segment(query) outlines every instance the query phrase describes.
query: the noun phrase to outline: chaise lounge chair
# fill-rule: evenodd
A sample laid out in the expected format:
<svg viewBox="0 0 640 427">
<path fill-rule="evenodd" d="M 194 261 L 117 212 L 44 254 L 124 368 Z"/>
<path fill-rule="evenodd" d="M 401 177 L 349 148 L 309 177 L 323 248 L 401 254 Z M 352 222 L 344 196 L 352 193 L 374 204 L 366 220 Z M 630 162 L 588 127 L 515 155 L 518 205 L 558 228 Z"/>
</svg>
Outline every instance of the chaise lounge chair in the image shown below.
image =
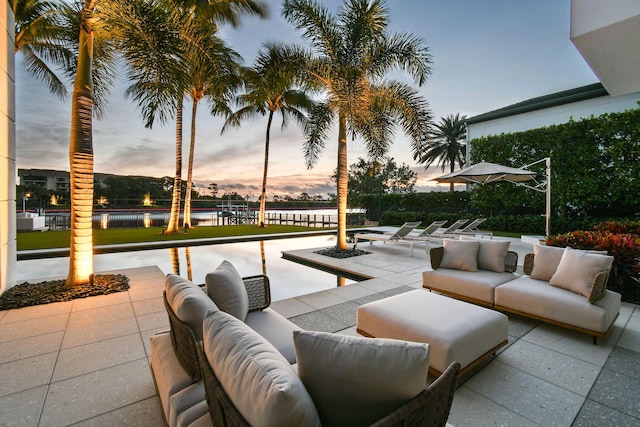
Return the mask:
<svg viewBox="0 0 640 427">
<path fill-rule="evenodd" d="M 478 229 L 478 226 L 486 221 L 486 218 L 477 218 L 465 226 L 455 231 L 454 230 L 454 234 L 464 235 L 479 236 L 481 237 L 487 235 L 491 240 L 494 234 L 490 231 L 482 231 Z"/>
<path fill-rule="evenodd" d="M 355 241 L 354 248 L 357 248 L 358 240 L 368 240 L 371 246 L 374 241 L 379 241 L 406 244 L 410 246 L 411 252 L 411 256 L 413 256 L 413 245 L 416 244 L 426 243 L 427 253 L 429 248 L 427 240 L 421 240 L 407 239 L 407 237 L 420 223 L 420 221 L 416 222 L 408 222 L 404 224 L 397 231 L 392 234 L 366 233 L 355 235 Z"/>
<path fill-rule="evenodd" d="M 406 237 L 407 239 L 424 240 L 430 240 L 437 231 L 448 221 L 444 220 L 442 221 L 435 221 L 424 229 L 422 230 L 415 230 L 409 233 Z"/>
</svg>

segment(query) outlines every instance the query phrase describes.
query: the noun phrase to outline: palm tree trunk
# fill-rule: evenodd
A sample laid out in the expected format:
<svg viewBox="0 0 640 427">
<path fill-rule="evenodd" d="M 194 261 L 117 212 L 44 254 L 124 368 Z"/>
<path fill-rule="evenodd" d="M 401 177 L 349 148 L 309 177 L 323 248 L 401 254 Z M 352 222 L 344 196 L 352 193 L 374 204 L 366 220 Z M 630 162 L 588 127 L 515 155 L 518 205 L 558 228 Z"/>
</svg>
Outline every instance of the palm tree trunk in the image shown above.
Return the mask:
<svg viewBox="0 0 640 427">
<path fill-rule="evenodd" d="M 170 218 L 165 233 L 175 233 L 179 232 L 179 219 L 181 195 L 181 189 L 182 181 L 181 177 L 182 167 L 182 115 L 183 103 L 180 99 L 176 113 L 176 134 L 175 173 L 172 197 L 172 204 Z"/>
<path fill-rule="evenodd" d="M 195 144 L 196 124 L 197 106 L 198 108 L 199 99 L 194 98 L 192 106 L 191 129 L 190 144 L 190 148 L 188 162 L 188 174 L 186 187 L 185 200 L 183 219 L 183 226 L 186 228 L 191 228 L 191 203 L 192 205 L 191 196 L 192 182 L 193 170 L 194 154 Z"/>
<path fill-rule="evenodd" d="M 93 85 L 91 76 L 93 55 L 93 40 L 92 17 L 95 4 L 94 0 L 85 0 L 82 12 L 79 39 L 78 62 L 72 98 L 71 132 L 70 137 L 70 189 L 71 205 L 70 256 L 69 273 L 65 282 L 66 287 L 89 283 L 92 279 L 93 271 L 92 211 L 93 203 L 93 175 L 94 159 L 92 141 Z"/>
<path fill-rule="evenodd" d="M 270 134 L 270 129 L 274 112 L 270 110 L 268 121 L 266 133 L 265 146 L 264 163 L 263 174 L 262 186 L 259 211 L 258 222 L 259 227 L 265 227 L 266 196 L 266 191 L 268 171 L 269 156 Z"/>
<path fill-rule="evenodd" d="M 450 161 L 450 172 L 453 173 L 455 168 L 455 159 L 453 158 L 448 160 Z M 453 192 L 454 190 L 454 183 L 450 183 L 450 192 Z"/>
<path fill-rule="evenodd" d="M 180 275 L 180 263 L 179 256 L 178 247 L 171 247 L 170 250 L 172 269 L 173 274 L 178 275 Z"/>
<path fill-rule="evenodd" d="M 348 178 L 347 148 L 346 127 L 346 117 L 340 112 L 339 117 L 338 154 L 337 165 L 337 201 L 338 217 L 337 240 L 337 249 L 346 250 L 347 246 L 346 230 L 347 226 L 346 216 L 347 204 Z"/>
<path fill-rule="evenodd" d="M 262 274 L 267 277 L 266 260 L 266 256 L 264 244 L 264 240 L 260 240 L 260 248 L 261 258 Z"/>
</svg>

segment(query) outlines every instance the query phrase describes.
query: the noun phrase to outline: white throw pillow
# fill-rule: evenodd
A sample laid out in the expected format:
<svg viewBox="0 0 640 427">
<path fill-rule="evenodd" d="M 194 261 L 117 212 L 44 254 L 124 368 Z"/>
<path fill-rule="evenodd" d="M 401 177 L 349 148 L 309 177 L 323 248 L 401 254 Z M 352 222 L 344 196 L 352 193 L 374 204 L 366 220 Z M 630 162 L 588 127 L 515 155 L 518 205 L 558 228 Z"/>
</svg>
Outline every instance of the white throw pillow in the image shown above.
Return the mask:
<svg viewBox="0 0 640 427">
<path fill-rule="evenodd" d="M 234 266 L 229 261 L 224 260 L 215 271 L 208 273 L 205 278 L 206 290 L 209 297 L 213 300 L 220 310 L 227 312 L 240 320 L 244 321 L 247 315 L 249 304 L 247 292 L 242 278 Z"/>
<path fill-rule="evenodd" d="M 440 268 L 447 268 L 468 271 L 477 271 L 477 257 L 480 245 L 478 241 L 462 241 L 446 239 L 443 242 L 444 250 L 442 260 L 440 264 Z"/>
<path fill-rule="evenodd" d="M 566 289 L 589 298 L 595 277 L 598 273 L 610 271 L 613 260 L 613 256 L 595 254 L 580 250 L 573 250 L 567 246 L 555 273 L 549 281 L 550 285 Z"/>
<path fill-rule="evenodd" d="M 204 335 L 203 340 L 204 352 L 211 367 L 230 400 L 250 425 L 268 427 L 307 426 L 321 426 L 314 403 L 299 377 L 286 359 L 280 354 L 276 348 L 245 324 L 234 317 L 222 311 L 208 313 L 203 322 Z"/>
<path fill-rule="evenodd" d="M 215 303 L 203 292 L 201 288 L 184 278 L 170 273 L 166 278 L 165 286 L 167 301 L 169 305 L 177 317 L 191 328 L 197 340 L 202 340 L 202 321 L 209 310 L 217 310 Z"/>
<path fill-rule="evenodd" d="M 389 414 L 425 390 L 429 361 L 429 344 L 424 344 L 390 339 L 368 338 L 309 331 L 294 331 L 294 338 L 298 373 L 310 395 L 315 403 L 323 425 L 335 426 L 367 426 Z"/>
<path fill-rule="evenodd" d="M 483 239 L 477 239 L 465 236 L 461 236 L 461 240 L 475 241 L 479 242 L 479 247 L 477 257 L 477 268 L 479 269 L 497 272 L 505 272 L 505 259 L 510 245 L 510 241 L 491 240 Z"/>
<path fill-rule="evenodd" d="M 534 264 L 530 276 L 533 279 L 545 281 L 549 281 L 556 271 L 564 252 L 564 248 L 550 246 L 534 245 Z"/>
</svg>

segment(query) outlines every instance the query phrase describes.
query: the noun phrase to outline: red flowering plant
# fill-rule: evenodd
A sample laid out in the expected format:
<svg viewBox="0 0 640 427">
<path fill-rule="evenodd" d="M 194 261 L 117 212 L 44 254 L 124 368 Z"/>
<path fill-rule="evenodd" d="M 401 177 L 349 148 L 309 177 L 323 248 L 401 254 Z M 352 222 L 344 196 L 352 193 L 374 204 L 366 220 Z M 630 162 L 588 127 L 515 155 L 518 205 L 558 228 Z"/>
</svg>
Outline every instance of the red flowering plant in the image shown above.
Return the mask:
<svg viewBox="0 0 640 427">
<path fill-rule="evenodd" d="M 612 268 L 607 287 L 622 294 L 625 301 L 640 302 L 640 234 L 610 232 L 630 229 L 623 225 L 610 222 L 596 226 L 596 231 L 575 231 L 570 233 L 548 237 L 546 243 L 550 246 L 564 247 L 569 246 L 576 249 L 603 250 L 614 257 Z"/>
</svg>

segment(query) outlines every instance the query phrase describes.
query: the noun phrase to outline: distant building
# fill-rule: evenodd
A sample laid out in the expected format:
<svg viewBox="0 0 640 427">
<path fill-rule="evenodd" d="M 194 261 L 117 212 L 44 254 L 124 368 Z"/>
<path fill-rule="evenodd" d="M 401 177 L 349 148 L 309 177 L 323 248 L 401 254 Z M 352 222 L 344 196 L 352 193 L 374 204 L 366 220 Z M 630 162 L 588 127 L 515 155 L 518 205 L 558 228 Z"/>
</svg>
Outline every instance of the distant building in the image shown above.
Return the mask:
<svg viewBox="0 0 640 427">
<path fill-rule="evenodd" d="M 630 109 L 637 108 L 640 100 L 640 92 L 636 92 L 612 97 L 600 82 L 585 86 L 527 100 L 502 108 L 478 115 L 467 119 L 469 141 L 483 136 L 517 132 L 569 122 L 571 119 L 578 120 L 607 113 L 620 112 Z"/>
<path fill-rule="evenodd" d="M 68 192 L 70 188 L 70 173 L 66 171 L 62 171 L 45 169 L 19 169 L 18 174 L 19 184 L 26 186 L 37 186 L 49 190 L 63 192 Z M 111 177 L 117 177 L 122 175 L 99 173 L 94 173 L 94 188 L 107 188 L 105 181 Z M 140 177 L 143 178 L 152 178 L 150 177 Z"/>
</svg>

